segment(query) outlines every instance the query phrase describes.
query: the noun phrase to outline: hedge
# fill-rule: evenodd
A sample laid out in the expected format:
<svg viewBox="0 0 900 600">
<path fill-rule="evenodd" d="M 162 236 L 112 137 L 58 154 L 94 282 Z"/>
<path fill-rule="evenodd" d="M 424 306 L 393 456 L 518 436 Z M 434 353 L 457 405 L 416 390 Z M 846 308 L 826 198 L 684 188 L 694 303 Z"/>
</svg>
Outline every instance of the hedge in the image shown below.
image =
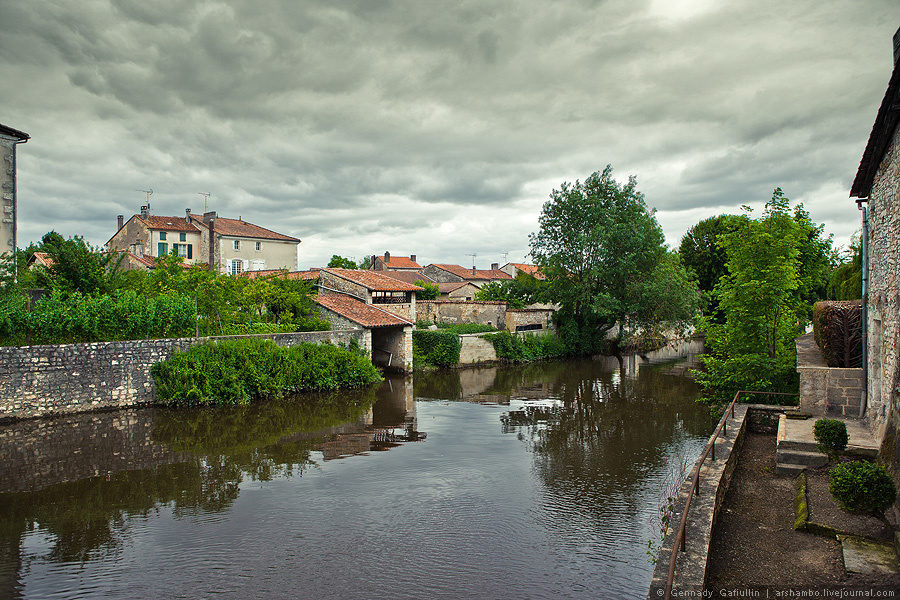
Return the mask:
<svg viewBox="0 0 900 600">
<path fill-rule="evenodd" d="M 456 365 L 460 359 L 461 343 L 457 334 L 441 331 L 413 330 L 413 352 L 414 366 L 425 366 L 430 365 L 446 367 Z"/>
<path fill-rule="evenodd" d="M 165 404 L 180 405 L 245 404 L 256 398 L 276 398 L 292 392 L 330 390 L 365 386 L 380 380 L 380 374 L 364 353 L 327 344 L 304 343 L 283 349 L 270 340 L 250 338 L 246 339 L 213 341 L 193 346 L 151 367 L 159 399 Z"/>
<path fill-rule="evenodd" d="M 821 351 L 824 359 L 829 367 L 848 368 L 858 368 L 862 366 L 862 300 L 853 301 L 828 301 L 818 302 L 814 305 L 813 318 L 813 327 L 815 340 Z"/>
</svg>

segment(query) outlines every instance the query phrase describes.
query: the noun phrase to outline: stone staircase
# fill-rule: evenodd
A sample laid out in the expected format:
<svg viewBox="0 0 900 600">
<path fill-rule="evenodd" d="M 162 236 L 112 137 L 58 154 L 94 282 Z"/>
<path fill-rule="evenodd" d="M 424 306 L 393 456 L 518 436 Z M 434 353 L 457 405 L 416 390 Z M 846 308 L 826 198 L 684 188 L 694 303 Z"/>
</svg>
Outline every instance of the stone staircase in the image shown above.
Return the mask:
<svg viewBox="0 0 900 600">
<path fill-rule="evenodd" d="M 803 419 L 789 418 L 783 414 L 779 418 L 776 453 L 776 474 L 792 476 L 796 476 L 807 468 L 823 466 L 828 463 L 828 456 L 818 450 L 813 431 L 813 427 L 817 417 Z M 875 439 L 863 420 L 840 418 L 847 426 L 849 441 L 846 453 L 852 456 L 873 458 L 877 456 L 878 450 Z"/>
</svg>

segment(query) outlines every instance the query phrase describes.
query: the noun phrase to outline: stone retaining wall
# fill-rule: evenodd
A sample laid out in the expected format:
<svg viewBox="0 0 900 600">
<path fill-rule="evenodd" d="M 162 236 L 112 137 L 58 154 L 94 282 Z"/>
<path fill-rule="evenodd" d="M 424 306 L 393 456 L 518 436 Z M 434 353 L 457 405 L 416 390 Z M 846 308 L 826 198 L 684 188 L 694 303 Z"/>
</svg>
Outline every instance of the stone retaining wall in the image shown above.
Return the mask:
<svg viewBox="0 0 900 600">
<path fill-rule="evenodd" d="M 865 371 L 861 368 L 835 368 L 827 366 L 811 332 L 796 339 L 797 355 L 797 370 L 800 374 L 800 402 L 801 410 L 815 416 L 834 416 L 856 418 L 860 416 L 861 403 L 865 388 Z"/>
<path fill-rule="evenodd" d="M 66 414 L 104 409 L 122 408 L 155 403 L 156 399 L 150 368 L 155 363 L 166 359 L 175 352 L 209 340 L 234 339 L 252 336 L 227 336 L 223 337 L 143 340 L 78 344 L 0 347 L 0 422 L 59 414 Z M 262 335 L 257 337 L 271 339 L 281 346 L 291 346 L 302 342 L 347 344 L 354 339 L 363 346 L 363 329 Z"/>
</svg>

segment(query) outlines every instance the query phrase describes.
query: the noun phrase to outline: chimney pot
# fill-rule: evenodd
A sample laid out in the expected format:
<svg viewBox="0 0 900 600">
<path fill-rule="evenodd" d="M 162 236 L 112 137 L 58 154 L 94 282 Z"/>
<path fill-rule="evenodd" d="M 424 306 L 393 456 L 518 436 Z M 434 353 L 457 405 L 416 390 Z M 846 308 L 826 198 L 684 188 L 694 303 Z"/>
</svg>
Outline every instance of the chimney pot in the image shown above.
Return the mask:
<svg viewBox="0 0 900 600">
<path fill-rule="evenodd" d="M 121 215 L 117 215 L 117 226 L 118 224 L 117 231 L 121 230 L 124 224 L 124 215 L 119 214 Z"/>
<path fill-rule="evenodd" d="M 390 262 L 390 256 L 389 252 L 386 251 L 384 254 L 384 262 Z"/>
<path fill-rule="evenodd" d="M 473 264 L 472 270 L 472 272 L 473 278 L 476 274 L 476 269 L 474 265 Z"/>
<path fill-rule="evenodd" d="M 416 261 L 416 255 L 414 254 L 409 256 L 411 257 L 410 258 L 411 262 L 415 263 Z"/>
<path fill-rule="evenodd" d="M 494 270 L 499 270 L 499 263 L 492 263 L 491 265 L 491 269 Z"/>
<path fill-rule="evenodd" d="M 186 218 L 185 216 L 187 222 L 190 223 L 191 214 L 191 210 L 190 208 L 186 208 L 185 210 L 186 216 Z"/>
</svg>

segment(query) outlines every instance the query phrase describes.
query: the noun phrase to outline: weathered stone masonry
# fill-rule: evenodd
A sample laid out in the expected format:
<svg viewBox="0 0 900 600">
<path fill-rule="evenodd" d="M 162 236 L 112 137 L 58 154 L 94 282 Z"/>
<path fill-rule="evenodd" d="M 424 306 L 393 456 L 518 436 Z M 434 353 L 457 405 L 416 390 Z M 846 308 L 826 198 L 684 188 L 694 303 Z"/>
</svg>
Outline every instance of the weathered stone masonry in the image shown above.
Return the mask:
<svg viewBox="0 0 900 600">
<path fill-rule="evenodd" d="M 93 410 L 120 408 L 151 404 L 157 401 L 150 369 L 153 364 L 166 359 L 175 352 L 205 341 L 230 338 L 217 337 L 213 338 L 189 338 L 14 347 L 0 347 L 0 421 L 31 418 L 59 414 L 68 414 Z M 285 347 L 305 342 L 347 344 L 354 340 L 363 345 L 363 330 L 310 332 L 256 336 L 270 339 Z M 233 339 L 247 336 L 229 336 Z"/>
</svg>

